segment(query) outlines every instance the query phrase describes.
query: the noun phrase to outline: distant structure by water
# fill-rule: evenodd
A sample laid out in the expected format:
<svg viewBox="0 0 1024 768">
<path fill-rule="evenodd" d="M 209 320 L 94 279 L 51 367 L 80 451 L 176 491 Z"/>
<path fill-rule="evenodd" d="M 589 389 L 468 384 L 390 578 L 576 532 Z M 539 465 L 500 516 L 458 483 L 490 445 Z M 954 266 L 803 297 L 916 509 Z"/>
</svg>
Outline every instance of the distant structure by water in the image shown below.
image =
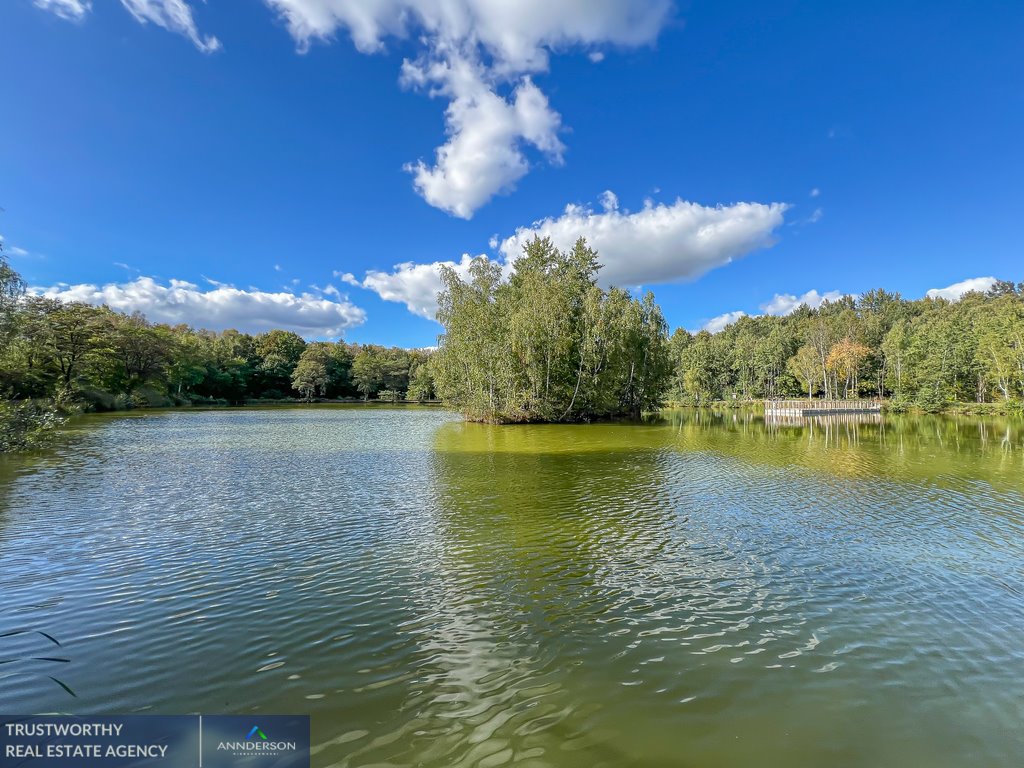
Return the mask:
<svg viewBox="0 0 1024 768">
<path fill-rule="evenodd" d="M 881 402 L 874 400 L 826 400 L 803 399 L 799 400 L 765 400 L 765 417 L 798 417 L 845 414 L 862 414 L 881 413 Z"/>
</svg>

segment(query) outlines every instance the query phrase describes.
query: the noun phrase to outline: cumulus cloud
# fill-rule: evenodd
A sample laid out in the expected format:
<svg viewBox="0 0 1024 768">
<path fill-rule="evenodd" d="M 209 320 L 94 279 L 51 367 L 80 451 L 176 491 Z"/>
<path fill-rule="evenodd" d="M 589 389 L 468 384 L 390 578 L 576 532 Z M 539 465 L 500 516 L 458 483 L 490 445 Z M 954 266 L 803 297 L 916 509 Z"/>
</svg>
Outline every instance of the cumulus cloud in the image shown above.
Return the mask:
<svg viewBox="0 0 1024 768">
<path fill-rule="evenodd" d="M 713 334 L 718 332 L 748 314 L 741 310 L 734 311 L 722 314 L 711 319 L 702 326 L 701 330 L 705 330 Z"/>
<path fill-rule="evenodd" d="M 559 137 L 562 119 L 530 76 L 548 71 L 551 52 L 581 47 L 595 64 L 605 57 L 601 45 L 627 47 L 652 44 L 668 20 L 673 0 L 394 0 L 264 0 L 285 24 L 300 52 L 306 52 L 314 41 L 331 41 L 339 32 L 348 34 L 358 51 L 368 53 L 383 51 L 386 40 L 414 40 L 418 50 L 413 60 L 403 61 L 401 83 L 448 101 L 445 117 L 447 139 L 436 149 L 430 162 L 421 159 L 406 164 L 416 191 L 431 205 L 466 219 L 495 195 L 510 191 L 531 167 L 525 150 L 532 148 L 550 163 L 561 164 L 565 149 Z M 212 52 L 221 48 L 217 37 L 200 35 L 187 0 L 121 0 L 122 5 L 142 24 L 151 23 L 188 38 L 201 52 Z M 35 0 L 36 5 L 68 19 L 81 19 L 91 9 L 91 0 Z"/>
<path fill-rule="evenodd" d="M 183 0 L 121 0 L 122 4 L 140 24 L 152 23 L 169 31 L 185 36 L 202 52 L 209 53 L 218 50 L 221 46 L 219 40 L 212 35 L 201 36 L 198 31 L 192 13 L 191 7 Z"/>
<path fill-rule="evenodd" d="M 546 219 L 524 228 L 502 241 L 491 237 L 490 247 L 499 251 L 499 259 L 507 272 L 533 236 L 550 237 L 560 249 L 570 249 L 581 235 L 597 250 L 603 267 L 599 275 L 602 285 L 634 286 L 691 279 L 758 248 L 771 245 L 774 230 L 782 224 L 786 205 L 778 204 L 741 203 L 729 206 L 707 207 L 678 200 L 669 206 L 649 203 L 637 213 L 620 210 L 618 197 L 608 190 L 600 197 L 603 213 L 579 206 L 569 206 L 562 217 Z M 436 312 L 436 296 L 441 287 L 439 269 L 446 264 L 465 277 L 473 257 L 465 253 L 459 261 L 438 261 L 430 263 L 405 262 L 394 266 L 391 271 L 368 271 L 362 281 L 350 273 L 334 273 L 342 281 L 372 291 L 385 300 L 404 303 L 413 314 L 432 319 Z"/>
<path fill-rule="evenodd" d="M 465 280 L 468 276 L 470 266 L 474 257 L 464 253 L 459 262 L 449 261 L 439 261 L 431 263 L 421 263 L 407 262 L 395 265 L 392 272 L 373 270 L 367 272 L 365 277 L 361 282 L 350 273 L 336 274 L 344 282 L 375 292 L 384 300 L 405 304 L 409 311 L 424 318 L 434 319 L 437 309 L 437 295 L 442 287 L 440 272 L 441 266 L 450 266 Z"/>
<path fill-rule="evenodd" d="M 172 279 L 166 286 L 149 277 L 144 276 L 126 283 L 59 285 L 45 288 L 32 288 L 33 293 L 56 299 L 108 306 L 121 312 L 141 311 L 150 321 L 171 324 L 185 323 L 195 327 L 217 330 L 232 328 L 252 333 L 278 328 L 290 329 L 302 335 L 335 337 L 365 321 L 365 312 L 342 297 L 334 300 L 308 293 L 274 292 L 241 289 L 211 281 L 213 288 L 205 290 L 190 282 Z"/>
<path fill-rule="evenodd" d="M 277 11 L 302 52 L 316 40 L 329 41 L 340 31 L 348 34 L 357 49 L 368 54 L 382 50 L 387 39 L 416 37 L 420 48 L 416 60 L 403 63 L 402 84 L 448 99 L 445 143 L 436 149 L 432 164 L 421 160 L 407 165 L 416 190 L 429 204 L 466 219 L 495 195 L 509 190 L 530 170 L 524 147 L 534 147 L 550 162 L 561 163 L 564 148 L 558 136 L 561 119 L 529 75 L 548 71 L 550 52 L 574 46 L 589 48 L 602 44 L 633 46 L 653 43 L 672 9 L 670 0 L 463 0 L 265 0 Z"/>
<path fill-rule="evenodd" d="M 821 294 L 816 290 L 811 290 L 799 296 L 788 294 L 775 294 L 771 300 L 759 306 L 764 314 L 780 316 L 791 314 L 801 306 L 806 304 L 809 308 L 815 309 L 825 302 L 835 302 L 845 295 L 839 291 L 831 291 Z"/>
<path fill-rule="evenodd" d="M 597 250 L 603 267 L 599 275 L 604 285 L 632 286 L 692 279 L 757 249 L 772 245 L 774 232 L 782 223 L 788 206 L 784 204 L 739 203 L 712 207 L 677 199 L 673 204 L 655 204 L 648 201 L 642 210 L 632 213 L 618 209 L 618 198 L 610 190 L 602 196 L 603 213 L 586 206 L 569 205 L 562 216 L 543 220 L 522 228 L 501 243 L 500 251 L 508 261 L 519 257 L 524 246 L 535 236 L 550 237 L 559 248 L 568 249 L 582 236 Z"/>
<path fill-rule="evenodd" d="M 521 149 L 523 142 L 543 152 L 554 163 L 561 163 L 564 147 L 558 136 L 560 116 L 550 108 L 547 98 L 528 76 L 524 77 L 508 99 L 497 94 L 486 80 L 479 66 L 460 57 L 452 57 L 451 61 L 417 65 L 406 62 L 402 81 L 411 84 L 440 83 L 432 92 L 450 99 L 446 114 L 449 138 L 447 142 L 436 150 L 434 164 L 429 165 L 423 161 L 407 164 L 406 169 L 413 174 L 415 190 L 430 204 L 460 218 L 468 219 L 495 194 L 510 191 L 518 180 L 528 172 L 529 164 Z"/>
<path fill-rule="evenodd" d="M 84 18 L 87 13 L 91 10 L 91 4 L 90 0 L 34 0 L 34 4 L 39 8 L 50 12 L 61 18 L 71 21 L 78 21 Z"/>
<path fill-rule="evenodd" d="M 760 305 L 761 313 L 753 316 L 769 315 L 782 316 L 791 314 L 804 305 L 816 309 L 826 302 L 834 302 L 846 295 L 839 291 L 828 291 L 823 294 L 815 290 L 811 290 L 799 296 L 791 294 L 775 294 L 771 300 Z M 709 320 L 702 326 L 701 330 L 706 330 L 713 334 L 722 330 L 727 326 L 748 315 L 745 311 L 737 310 L 719 315 Z"/>
<path fill-rule="evenodd" d="M 929 298 L 942 298 L 953 302 L 957 301 L 965 294 L 969 292 L 986 292 L 995 284 L 996 280 L 994 277 L 977 277 L 958 282 L 944 288 L 934 288 L 927 291 L 925 295 Z"/>
</svg>

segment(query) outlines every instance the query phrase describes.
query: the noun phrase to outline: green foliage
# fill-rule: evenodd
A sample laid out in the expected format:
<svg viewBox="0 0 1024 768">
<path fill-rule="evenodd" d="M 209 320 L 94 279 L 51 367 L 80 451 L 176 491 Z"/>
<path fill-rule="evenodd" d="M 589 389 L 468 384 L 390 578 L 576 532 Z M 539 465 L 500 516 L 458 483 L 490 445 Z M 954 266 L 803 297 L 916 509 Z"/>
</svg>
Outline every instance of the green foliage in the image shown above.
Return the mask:
<svg viewBox="0 0 1024 768">
<path fill-rule="evenodd" d="M 429 352 L 328 342 L 306 342 L 294 332 L 275 330 L 256 336 L 229 329 L 220 333 L 148 322 L 141 314 L 128 315 L 103 307 L 24 295 L 24 283 L 0 256 L 0 450 L 17 450 L 39 446 L 68 409 L 104 411 L 189 404 L 236 404 L 257 400 L 370 397 L 385 389 L 401 393 L 411 389 L 419 401 L 434 396 Z"/>
<path fill-rule="evenodd" d="M 446 327 L 437 352 L 329 342 L 307 342 L 295 333 L 278 329 L 255 336 L 235 330 L 219 332 L 150 323 L 141 314 L 127 315 L 102 307 L 25 295 L 24 282 L 0 255 L 0 451 L 40 446 L 69 409 L 106 410 L 188 404 L 238 404 L 253 400 L 336 398 L 443 400 L 472 419 L 491 421 L 579 421 L 639 413 L 659 406 L 666 395 L 684 404 L 795 396 L 888 398 L 891 412 L 916 407 L 935 412 L 968 402 L 1013 411 L 1024 401 L 1024 284 L 998 280 L 986 294 L 972 293 L 953 303 L 942 299 L 903 300 L 898 294 L 875 290 L 783 316 L 744 317 L 715 334 L 677 329 L 671 337 L 652 294 L 638 300 L 622 289 L 598 287 L 598 255 L 581 240 L 565 254 L 544 238 L 530 242 L 506 279 L 501 266 L 484 258 L 473 261 L 466 281 L 450 269 L 443 270 L 438 319 Z"/>
<path fill-rule="evenodd" d="M 423 362 L 414 365 L 411 373 L 406 396 L 408 400 L 419 402 L 424 402 L 433 398 L 434 394 L 433 389 L 433 378 L 430 371 L 429 363 Z"/>
<path fill-rule="evenodd" d="M 482 257 L 472 262 L 467 282 L 451 269 L 443 269 L 438 319 L 446 329 L 432 363 L 437 396 L 470 419 L 493 422 L 576 421 L 620 415 L 635 415 L 659 405 L 673 372 L 666 323 L 651 293 L 639 301 L 620 289 L 603 290 L 597 286 L 598 256 L 581 238 L 570 252 L 560 252 L 549 239 L 533 239 L 504 281 L 501 266 Z"/>
<path fill-rule="evenodd" d="M 745 399 L 798 396 L 834 398 L 872 396 L 891 398 L 890 412 L 914 406 L 928 411 L 947 410 L 953 403 L 998 401 L 1008 405 L 1024 398 L 1024 287 L 1000 280 L 987 294 L 969 293 L 957 302 L 928 298 L 912 302 L 882 290 L 872 290 L 855 300 L 848 297 L 813 310 L 805 306 L 785 317 L 744 317 L 715 334 L 676 332 L 671 342 L 676 369 L 672 395 L 676 401 L 698 403 L 736 397 Z"/>
<path fill-rule="evenodd" d="M 54 404 L 28 400 L 23 401 L 0 401 L 0 453 L 36 449 L 44 446 L 48 443 L 54 429 L 64 421 L 61 410 Z"/>
<path fill-rule="evenodd" d="M 5 342 L 12 332 L 12 328 L 18 303 L 25 290 L 25 284 L 20 276 L 8 263 L 2 252 L 2 243 L 0 243 L 0 342 Z"/>
</svg>

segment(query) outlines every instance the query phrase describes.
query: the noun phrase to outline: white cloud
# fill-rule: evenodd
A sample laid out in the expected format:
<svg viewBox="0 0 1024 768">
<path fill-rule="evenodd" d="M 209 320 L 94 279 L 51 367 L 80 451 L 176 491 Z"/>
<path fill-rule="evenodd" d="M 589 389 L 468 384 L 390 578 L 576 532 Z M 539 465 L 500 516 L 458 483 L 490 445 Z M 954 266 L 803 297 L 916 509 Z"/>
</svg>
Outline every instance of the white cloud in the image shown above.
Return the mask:
<svg viewBox="0 0 1024 768">
<path fill-rule="evenodd" d="M 34 4 L 39 8 L 50 12 L 61 18 L 71 21 L 78 21 L 84 18 L 87 13 L 91 10 L 91 4 L 90 0 L 34 0 Z"/>
<path fill-rule="evenodd" d="M 511 191 L 517 181 L 527 173 L 529 164 L 522 150 L 522 143 L 532 145 L 556 164 L 561 163 L 564 147 L 558 137 L 561 117 L 549 107 L 547 98 L 527 76 L 522 78 L 509 99 L 500 96 L 486 80 L 487 74 L 477 63 L 453 55 L 448 61 L 419 65 L 407 62 L 403 68 L 403 82 L 416 86 L 432 84 L 431 93 L 451 99 L 446 112 L 449 139 L 435 152 L 435 163 L 431 166 L 422 161 L 407 164 L 406 170 L 413 174 L 415 190 L 431 205 L 461 218 L 468 219 L 495 194 Z"/>
<path fill-rule="evenodd" d="M 823 217 L 824 213 L 822 207 L 817 207 L 808 218 L 806 223 L 813 224 L 819 222 Z"/>
<path fill-rule="evenodd" d="M 619 200 L 616 194 L 610 190 L 605 190 L 601 195 L 599 199 L 603 209 L 607 212 L 609 212 L 617 210 L 619 206 Z"/>
<path fill-rule="evenodd" d="M 539 71 L 547 68 L 548 51 L 574 45 L 592 46 L 604 42 L 633 47 L 652 42 L 665 22 L 671 6 L 670 0 L 459 0 L 265 0 L 278 11 L 301 49 L 317 39 L 330 40 L 339 29 L 347 31 L 360 52 L 380 51 L 387 37 L 403 38 L 418 32 L 435 39 L 437 43 L 479 46 L 495 59 L 500 69 L 514 72 Z"/>
<path fill-rule="evenodd" d="M 440 261 L 427 264 L 410 262 L 395 265 L 392 272 L 373 270 L 367 272 L 364 281 L 359 281 L 350 273 L 339 274 L 340 279 L 350 284 L 375 292 L 384 300 L 405 304 L 408 310 L 414 314 L 433 320 L 437 310 L 437 295 L 442 287 L 440 276 L 440 266 L 450 266 L 465 280 L 468 276 L 470 266 L 474 257 L 464 253 L 459 262 L 449 261 Z"/>
<path fill-rule="evenodd" d="M 604 53 L 600 51 L 593 51 L 588 54 L 589 60 L 594 63 L 599 63 L 603 61 L 605 57 Z"/>
<path fill-rule="evenodd" d="M 771 300 L 759 306 L 765 314 L 780 316 L 791 314 L 805 304 L 812 309 L 818 308 L 825 302 L 835 302 L 845 295 L 839 291 L 831 291 L 821 294 L 816 290 L 811 290 L 799 296 L 788 294 L 775 294 Z"/>
<path fill-rule="evenodd" d="M 186 36 L 201 52 L 208 53 L 216 51 L 222 46 L 215 36 L 200 36 L 192 15 L 192 8 L 183 0 L 121 0 L 122 4 L 140 24 L 152 23 L 169 31 Z"/>
<path fill-rule="evenodd" d="M 804 305 L 816 310 L 825 302 L 834 302 L 846 296 L 858 298 L 857 294 L 845 294 L 839 291 L 829 291 L 822 294 L 815 290 L 811 290 L 799 296 L 788 294 L 775 294 L 770 301 L 760 305 L 763 314 L 779 316 L 789 315 Z M 956 302 L 966 293 L 972 291 L 983 292 L 988 291 L 997 280 L 992 277 L 979 277 L 965 280 L 943 288 L 928 289 L 926 296 L 930 298 L 941 298 Z M 703 329 L 715 334 L 748 313 L 738 310 L 717 316 L 704 324 Z"/>
<path fill-rule="evenodd" d="M 417 190 L 429 204 L 466 219 L 496 194 L 509 191 L 530 169 L 523 147 L 533 146 L 551 162 L 560 163 L 564 149 L 558 135 L 562 119 L 528 75 L 547 71 L 551 52 L 574 46 L 589 48 L 601 44 L 634 46 L 652 43 L 667 20 L 672 0 L 468 0 L 265 0 L 280 16 L 302 52 L 317 40 L 331 40 L 339 30 L 348 33 L 357 49 L 368 54 L 382 50 L 387 39 L 416 37 L 421 48 L 417 60 L 403 63 L 402 82 L 450 100 L 446 113 L 447 141 L 436 150 L 433 165 L 420 161 L 407 164 Z"/>
<path fill-rule="evenodd" d="M 966 293 L 974 291 L 979 292 L 986 292 L 995 284 L 996 280 L 994 277 L 977 277 L 958 282 L 944 288 L 934 288 L 927 291 L 925 295 L 929 298 L 942 298 L 953 302 L 957 301 Z"/>
<path fill-rule="evenodd" d="M 0 247 L 2 247 L 2 254 L 12 257 L 26 257 L 32 255 L 29 251 L 25 249 L 6 242 L 5 237 L 0 234 Z"/>
<path fill-rule="evenodd" d="M 705 330 L 713 334 L 719 332 L 732 323 L 747 315 L 747 313 L 741 310 L 725 313 L 709 320 L 702 326 L 701 330 Z"/>
<path fill-rule="evenodd" d="M 121 0 L 122 6 L 141 24 L 152 23 L 164 29 L 185 36 L 202 52 L 209 53 L 217 50 L 222 46 L 217 38 L 209 35 L 204 37 L 199 33 L 192 15 L 192 9 L 185 0 Z M 64 19 L 72 21 L 81 21 L 92 9 L 91 0 L 33 0 L 35 5 Z"/>
<path fill-rule="evenodd" d="M 336 270 L 333 275 L 344 282 L 361 288 L 361 283 L 352 273 L 348 272 L 343 273 Z"/>
<path fill-rule="evenodd" d="M 118 311 L 128 312 L 141 311 L 150 321 L 173 324 L 186 323 L 195 327 L 216 330 L 231 328 L 253 333 L 278 328 L 289 329 L 306 336 L 340 336 L 346 329 L 361 325 L 365 320 L 365 312 L 345 299 L 333 300 L 307 293 L 271 292 L 238 289 L 228 285 L 212 282 L 213 288 L 205 291 L 193 283 L 172 279 L 166 286 L 145 275 L 127 283 L 60 285 L 46 288 L 31 288 L 33 293 L 67 301 L 75 301 L 98 305 L 105 304 Z"/>
<path fill-rule="evenodd" d="M 670 205 L 647 203 L 643 209 L 635 213 L 619 210 L 617 198 L 610 191 L 601 196 L 605 211 L 597 214 L 587 206 L 569 205 L 561 217 L 549 218 L 520 229 L 501 244 L 500 250 L 508 261 L 519 257 L 525 244 L 535 236 L 550 237 L 559 248 L 568 249 L 582 236 L 597 250 L 603 267 L 599 277 L 603 285 L 633 286 L 693 279 L 716 267 L 721 266 L 754 250 L 772 245 L 774 232 L 783 222 L 786 204 L 738 203 L 726 206 L 710 207 L 680 200 Z"/>
<path fill-rule="evenodd" d="M 506 272 L 521 254 L 523 246 L 536 235 L 551 237 L 560 249 L 570 249 L 581 235 L 597 250 L 603 267 L 598 277 L 603 285 L 633 286 L 691 279 L 760 247 L 771 245 L 773 231 L 782 224 L 785 204 L 740 203 L 730 206 L 710 207 L 679 201 L 671 205 L 648 205 L 638 213 L 620 212 L 618 199 L 612 191 L 605 191 L 601 197 L 603 214 L 578 206 L 569 206 L 559 219 L 546 219 L 528 228 L 522 228 L 499 244 L 497 237 L 491 238 L 491 247 L 499 250 Z M 432 319 L 436 312 L 436 296 L 441 287 L 439 271 L 441 265 L 450 265 L 465 278 L 473 257 L 465 253 L 459 262 L 441 261 L 430 263 L 407 262 L 395 265 L 390 272 L 372 270 L 361 281 L 350 273 L 334 273 L 342 281 L 375 292 L 384 300 L 404 303 L 413 314 Z"/>
<path fill-rule="evenodd" d="M 771 300 L 760 305 L 761 313 L 753 316 L 769 315 L 782 316 L 791 314 L 805 304 L 812 309 L 819 308 L 825 301 L 834 302 L 846 295 L 839 291 L 829 291 L 823 294 L 815 290 L 811 290 L 799 296 L 788 294 L 775 294 Z M 715 334 L 744 316 L 750 316 L 745 311 L 737 310 L 719 315 L 706 322 L 701 328 Z"/>
<path fill-rule="evenodd" d="M 810 197 L 815 198 L 819 196 L 820 194 L 820 189 L 816 187 L 812 188 L 809 194 Z"/>
</svg>

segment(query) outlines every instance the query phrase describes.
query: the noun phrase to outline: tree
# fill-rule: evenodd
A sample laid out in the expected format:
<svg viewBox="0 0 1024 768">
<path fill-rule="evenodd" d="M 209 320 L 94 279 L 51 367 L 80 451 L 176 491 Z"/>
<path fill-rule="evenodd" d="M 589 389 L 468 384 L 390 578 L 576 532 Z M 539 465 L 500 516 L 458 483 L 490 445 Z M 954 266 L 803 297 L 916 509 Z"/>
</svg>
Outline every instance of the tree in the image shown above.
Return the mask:
<svg viewBox="0 0 1024 768">
<path fill-rule="evenodd" d="M 305 341 L 294 332 L 282 330 L 273 330 L 256 337 L 254 350 L 257 361 L 256 369 L 260 375 L 259 387 L 265 392 L 276 393 L 280 396 L 290 389 L 292 375 L 306 346 Z"/>
<path fill-rule="evenodd" d="M 332 361 L 332 345 L 322 342 L 317 342 L 306 345 L 293 372 L 291 380 L 292 387 L 307 401 L 311 401 L 318 392 L 322 395 L 326 394 L 330 379 L 329 367 Z"/>
<path fill-rule="evenodd" d="M 823 380 L 818 351 L 811 344 L 804 344 L 787 363 L 787 367 L 792 374 L 807 390 L 807 395 L 809 399 L 813 397 L 814 393 Z"/>
<path fill-rule="evenodd" d="M 35 298 L 33 301 L 41 315 L 40 341 L 46 353 L 60 371 L 61 384 L 65 387 L 69 387 L 81 371 L 83 365 L 100 347 L 104 325 L 108 320 L 105 313 L 91 306 L 77 302 L 62 303 L 51 299 Z"/>
<path fill-rule="evenodd" d="M 167 326 L 151 326 L 139 312 L 131 315 L 113 315 L 108 318 L 102 331 L 109 344 L 108 353 L 115 362 L 116 379 L 113 387 L 122 392 L 129 393 L 137 387 L 163 375 L 175 353 L 175 340 Z"/>
<path fill-rule="evenodd" d="M 862 344 L 853 341 L 849 338 L 845 338 L 834 345 L 830 351 L 827 360 L 827 369 L 834 376 L 833 382 L 843 381 L 843 397 L 858 396 L 859 392 L 859 375 L 861 367 L 870 354 L 871 350 Z"/>
<path fill-rule="evenodd" d="M 18 303 L 25 290 L 25 284 L 21 277 L 9 264 L 3 253 L 3 246 L 0 242 L 0 341 L 8 338 L 11 332 Z"/>
<path fill-rule="evenodd" d="M 407 399 L 419 402 L 423 402 L 430 399 L 433 394 L 433 382 L 428 363 L 417 363 L 412 374 L 406 396 Z"/>
<path fill-rule="evenodd" d="M 357 389 L 363 396 L 364 400 L 368 400 L 370 396 L 377 393 L 384 386 L 385 372 L 382 356 L 365 347 L 355 355 L 352 366 L 352 380 Z"/>
</svg>

